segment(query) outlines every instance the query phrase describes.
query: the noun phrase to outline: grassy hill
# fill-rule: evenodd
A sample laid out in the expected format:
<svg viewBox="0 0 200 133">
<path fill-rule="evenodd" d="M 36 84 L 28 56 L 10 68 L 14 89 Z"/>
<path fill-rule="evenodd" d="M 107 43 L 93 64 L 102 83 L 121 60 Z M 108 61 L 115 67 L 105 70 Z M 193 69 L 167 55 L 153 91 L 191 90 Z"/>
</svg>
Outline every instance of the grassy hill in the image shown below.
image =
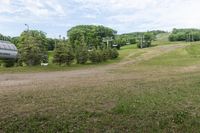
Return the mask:
<svg viewBox="0 0 200 133">
<path fill-rule="evenodd" d="M 105 64 L 83 67 L 83 66 L 73 71 L 68 71 L 46 73 L 26 74 L 15 74 L 16 81 L 10 79 L 10 75 L 5 74 L 1 77 L 0 92 L 0 132 L 64 132 L 181 132 L 200 132 L 200 81 L 200 42 L 191 43 L 181 42 L 176 42 L 172 43 L 167 41 L 167 34 L 161 34 L 156 42 L 156 46 L 143 49 L 137 49 L 135 45 L 128 45 L 121 48 L 119 61 L 109 62 Z M 27 82 L 23 83 L 23 76 L 26 77 Z"/>
</svg>

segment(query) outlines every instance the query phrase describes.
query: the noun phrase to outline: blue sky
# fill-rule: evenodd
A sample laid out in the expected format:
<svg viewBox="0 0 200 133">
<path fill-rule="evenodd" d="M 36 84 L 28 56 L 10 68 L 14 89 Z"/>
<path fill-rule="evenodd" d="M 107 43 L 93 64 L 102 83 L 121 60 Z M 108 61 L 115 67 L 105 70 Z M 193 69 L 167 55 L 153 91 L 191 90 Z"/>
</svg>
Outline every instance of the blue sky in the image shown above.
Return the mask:
<svg viewBox="0 0 200 133">
<path fill-rule="evenodd" d="M 66 31 L 72 27 L 76 25 L 83 24 L 90 24 L 103 25 L 108 26 L 118 31 L 118 33 L 124 33 L 128 32 L 141 31 L 154 30 L 158 29 L 170 31 L 173 27 L 180 28 L 187 28 L 191 27 L 196 28 L 200 28 L 200 0 L 0 0 L 0 33 L 12 36 L 16 36 L 18 35 L 27 28 L 23 25 L 26 23 L 30 26 L 30 29 L 34 29 L 41 30 L 47 33 L 47 36 L 52 37 L 58 37 L 59 35 L 66 36 Z"/>
</svg>

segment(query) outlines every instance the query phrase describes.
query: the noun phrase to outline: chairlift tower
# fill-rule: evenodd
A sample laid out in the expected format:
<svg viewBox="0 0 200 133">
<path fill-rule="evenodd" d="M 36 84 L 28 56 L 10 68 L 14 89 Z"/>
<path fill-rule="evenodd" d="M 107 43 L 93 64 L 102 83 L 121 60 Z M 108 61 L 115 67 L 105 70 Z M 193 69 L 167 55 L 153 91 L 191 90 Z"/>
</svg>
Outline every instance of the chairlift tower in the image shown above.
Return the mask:
<svg viewBox="0 0 200 133">
<path fill-rule="evenodd" d="M 191 38 L 192 36 L 192 43 L 194 40 L 194 36 L 192 31 Z"/>
<path fill-rule="evenodd" d="M 107 49 L 109 45 L 110 44 L 108 43 L 113 41 L 113 37 L 105 37 L 104 39 L 103 37 L 103 42 L 107 43 Z"/>
<path fill-rule="evenodd" d="M 142 36 L 138 37 L 140 41 L 140 48 L 142 49 L 143 48 L 143 44 L 145 40 L 145 38 L 143 34 Z"/>
</svg>

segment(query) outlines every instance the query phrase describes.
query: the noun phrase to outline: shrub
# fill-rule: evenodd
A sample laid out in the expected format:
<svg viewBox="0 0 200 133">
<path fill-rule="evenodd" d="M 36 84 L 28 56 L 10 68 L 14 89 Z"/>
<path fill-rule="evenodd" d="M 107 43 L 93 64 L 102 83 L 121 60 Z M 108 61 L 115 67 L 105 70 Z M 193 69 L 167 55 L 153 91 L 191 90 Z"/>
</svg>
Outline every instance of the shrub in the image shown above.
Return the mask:
<svg viewBox="0 0 200 133">
<path fill-rule="evenodd" d="M 90 52 L 89 55 L 89 60 L 93 63 L 99 63 L 103 61 L 103 51 L 98 50 L 94 50 Z"/>
<path fill-rule="evenodd" d="M 78 47 L 76 51 L 76 58 L 77 64 L 85 64 L 87 62 L 88 58 L 88 51 L 86 47 Z"/>
<path fill-rule="evenodd" d="M 107 61 L 109 59 L 110 53 L 109 55 L 109 50 L 107 49 L 103 49 L 102 52 L 102 59 L 103 61 Z"/>
<path fill-rule="evenodd" d="M 44 63 L 48 63 L 48 53 L 46 52 L 42 55 L 41 62 Z"/>
<path fill-rule="evenodd" d="M 119 55 L 118 51 L 116 50 L 118 49 L 109 49 L 109 55 L 110 59 L 116 59 Z"/>
<path fill-rule="evenodd" d="M 16 61 L 15 59 L 6 59 L 1 61 L 3 67 L 13 67 L 15 65 Z"/>
<path fill-rule="evenodd" d="M 54 51 L 53 62 L 54 63 L 56 63 L 60 65 L 65 64 L 69 65 L 73 62 L 74 58 L 74 55 L 72 50 L 71 47 L 64 44 L 59 44 Z"/>
<path fill-rule="evenodd" d="M 19 44 L 19 51 L 21 58 L 20 56 L 20 60 L 24 63 L 29 66 L 40 65 L 40 64 L 43 60 L 43 56 L 47 53 L 46 44 L 46 35 L 41 31 L 29 30 L 31 31 L 24 31 L 20 36 L 18 46 Z"/>
<path fill-rule="evenodd" d="M 42 57 L 43 53 L 43 52 L 37 45 L 31 44 L 30 45 L 24 46 L 24 47 L 20 49 L 21 61 L 25 63 L 26 65 L 30 66 L 39 65 L 41 62 Z"/>
</svg>

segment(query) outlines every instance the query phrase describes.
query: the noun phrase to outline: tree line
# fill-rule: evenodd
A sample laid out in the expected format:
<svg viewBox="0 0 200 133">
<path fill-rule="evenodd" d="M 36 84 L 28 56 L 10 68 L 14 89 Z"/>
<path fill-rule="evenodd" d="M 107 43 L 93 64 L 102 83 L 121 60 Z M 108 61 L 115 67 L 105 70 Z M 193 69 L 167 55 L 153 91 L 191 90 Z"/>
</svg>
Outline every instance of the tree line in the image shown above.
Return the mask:
<svg viewBox="0 0 200 133">
<path fill-rule="evenodd" d="M 145 47 L 149 47 L 151 46 L 151 42 L 154 40 L 156 40 L 156 37 L 158 34 L 165 33 L 167 32 L 160 30 L 151 30 L 153 31 L 141 32 L 137 32 L 122 34 L 120 35 L 116 35 L 116 40 L 115 40 L 117 44 L 120 44 L 122 46 L 129 44 L 137 44 L 138 48 L 142 48 L 141 47 L 142 44 L 143 48 Z"/>
<path fill-rule="evenodd" d="M 88 61 L 94 63 L 99 63 L 111 59 L 116 59 L 119 55 L 118 51 L 112 47 L 112 41 L 108 43 L 103 41 L 107 37 L 114 39 L 117 31 L 107 27 L 102 26 L 86 25 L 82 25 L 71 28 L 67 33 L 68 39 L 53 39 L 47 38 L 45 33 L 41 31 L 33 30 L 29 30 L 22 32 L 20 36 L 12 39 L 14 40 L 7 40 L 14 43 L 17 47 L 19 51 L 19 55 L 16 62 L 16 66 L 31 66 L 40 65 L 42 61 L 42 63 L 48 63 L 48 51 L 53 49 L 53 63 L 61 65 L 69 65 L 74 62 L 78 64 L 84 64 L 88 62 Z M 11 66 L 14 64 L 10 63 L 12 64 L 7 66 Z"/>
<path fill-rule="evenodd" d="M 9 41 L 14 44 L 18 47 L 18 46 L 20 43 L 19 44 L 20 38 L 20 36 L 13 37 L 2 35 L 4 34 L 0 34 L 0 40 L 7 41 Z M 45 38 L 47 43 L 45 44 L 47 49 L 50 51 L 54 50 L 55 46 L 55 42 L 59 40 L 60 39 L 46 38 Z"/>
<path fill-rule="evenodd" d="M 7 37 L 0 34 L 0 39 L 9 41 L 16 45 L 19 51 L 19 54 L 16 63 L 14 61 L 11 62 L 6 60 L 6 66 L 13 66 L 14 63 L 18 66 L 32 66 L 39 65 L 42 63 L 48 63 L 48 51 L 53 51 L 53 63 L 60 65 L 69 65 L 75 62 L 78 64 L 84 64 L 88 62 L 94 63 L 98 63 L 117 58 L 119 55 L 117 49 L 119 50 L 121 46 L 132 44 L 136 44 L 140 48 L 150 47 L 152 41 L 156 39 L 156 35 L 166 32 L 158 30 L 157 31 L 139 32 L 129 33 L 127 34 L 117 35 L 117 31 L 105 26 L 87 25 L 79 25 L 74 27 L 67 31 L 67 39 L 57 39 L 47 38 L 45 33 L 41 31 L 35 30 L 27 30 L 21 33 L 20 37 Z"/>
<path fill-rule="evenodd" d="M 172 33 L 170 34 L 169 39 L 171 41 L 185 41 L 189 42 L 196 41 L 200 41 L 200 29 L 173 29 Z"/>
</svg>

